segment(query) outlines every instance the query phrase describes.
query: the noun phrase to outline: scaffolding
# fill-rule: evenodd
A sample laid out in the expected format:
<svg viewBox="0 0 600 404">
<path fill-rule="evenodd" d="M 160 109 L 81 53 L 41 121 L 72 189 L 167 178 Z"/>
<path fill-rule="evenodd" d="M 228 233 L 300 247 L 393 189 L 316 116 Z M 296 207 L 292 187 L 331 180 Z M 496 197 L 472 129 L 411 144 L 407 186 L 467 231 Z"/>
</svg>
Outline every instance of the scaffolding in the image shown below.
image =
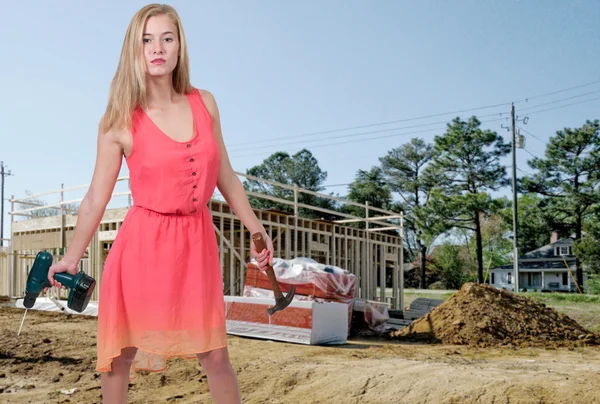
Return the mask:
<svg viewBox="0 0 600 404">
<path fill-rule="evenodd" d="M 357 277 L 356 298 L 387 302 L 393 310 L 403 308 L 404 261 L 402 214 L 328 195 L 236 172 L 239 177 L 287 190 L 293 195 L 293 200 L 247 191 L 248 196 L 265 199 L 290 206 L 290 211 L 266 210 L 253 209 L 273 242 L 274 256 L 286 259 L 306 257 L 321 263 L 346 269 Z M 78 213 L 71 207 L 84 198 L 66 200 L 65 193 L 76 191 L 84 192 L 90 185 L 65 188 L 62 184 L 60 189 L 20 198 L 11 197 L 11 237 L 9 245 L 1 251 L 6 263 L 4 269 L 0 264 L 0 294 L 14 298 L 23 296 L 28 272 L 38 251 L 45 250 L 52 252 L 56 260 L 60 259 L 68 248 L 73 235 Z M 226 202 L 214 196 L 208 203 L 219 248 L 224 294 L 238 296 L 243 295 L 246 265 L 250 260 L 251 235 Z M 80 263 L 80 268 L 100 282 L 104 263 L 121 225 L 133 202 L 129 186 L 129 177 L 120 177 L 116 182 L 126 184 L 127 190 L 112 193 L 113 200 L 124 196 L 128 201 L 122 206 L 107 208 Z M 364 209 L 365 216 L 361 217 L 298 202 L 303 193 Z M 301 209 L 325 213 L 341 219 L 329 220 L 303 217 L 300 213 Z M 58 196 L 58 202 L 43 204 L 30 203 L 33 199 L 50 196 Z M 43 210 L 57 213 L 38 217 L 33 212 Z M 92 301 L 99 300 L 98 286 L 92 296 Z M 17 204 L 28 204 L 29 208 L 16 210 Z M 58 297 L 66 298 L 66 291 L 58 290 Z M 352 223 L 364 223 L 358 228 Z"/>
</svg>

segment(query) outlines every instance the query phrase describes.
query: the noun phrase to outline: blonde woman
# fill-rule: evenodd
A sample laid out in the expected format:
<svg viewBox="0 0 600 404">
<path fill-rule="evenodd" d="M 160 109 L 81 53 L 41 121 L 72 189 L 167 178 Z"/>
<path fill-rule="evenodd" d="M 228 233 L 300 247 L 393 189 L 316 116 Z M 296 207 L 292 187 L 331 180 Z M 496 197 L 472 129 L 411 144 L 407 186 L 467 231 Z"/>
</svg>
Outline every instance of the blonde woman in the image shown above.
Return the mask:
<svg viewBox="0 0 600 404">
<path fill-rule="evenodd" d="M 78 264 L 96 229 L 110 199 L 124 156 L 130 173 L 133 205 L 127 214 L 106 260 L 100 285 L 96 371 L 101 372 L 103 403 L 126 403 L 129 378 L 134 378 L 137 370 L 163 371 L 170 357 L 196 358 L 206 372 L 210 391 L 215 403 L 240 403 L 240 398 L 236 375 L 230 363 L 227 346 L 223 291 L 216 237 L 207 204 L 216 186 L 233 210 L 250 232 L 262 232 L 268 248 L 259 252 L 253 243 L 252 253 L 261 269 L 272 260 L 272 243 L 250 206 L 243 186 L 231 167 L 221 134 L 219 112 L 213 94 L 190 85 L 187 46 L 180 18 L 172 6 L 151 4 L 136 12 L 127 30 L 118 67 L 111 86 L 108 105 L 99 127 L 97 159 L 90 187 L 81 205 L 74 237 L 64 258 L 51 267 L 49 279 L 54 286 L 63 287 L 52 278 L 58 272 L 76 273 Z"/>
</svg>

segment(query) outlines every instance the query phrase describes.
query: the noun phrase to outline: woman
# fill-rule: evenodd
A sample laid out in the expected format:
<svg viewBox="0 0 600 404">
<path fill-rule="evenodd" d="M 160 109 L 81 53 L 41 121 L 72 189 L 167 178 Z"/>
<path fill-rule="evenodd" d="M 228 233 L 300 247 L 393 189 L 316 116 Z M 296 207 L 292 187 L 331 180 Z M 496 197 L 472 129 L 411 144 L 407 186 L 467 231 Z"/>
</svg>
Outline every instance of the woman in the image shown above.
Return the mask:
<svg viewBox="0 0 600 404">
<path fill-rule="evenodd" d="M 215 403 L 240 403 L 236 374 L 230 363 L 227 348 L 222 281 L 216 237 L 207 204 L 216 186 L 250 233 L 263 232 L 268 249 L 258 252 L 254 243 L 251 252 L 261 269 L 272 262 L 273 245 L 249 204 L 243 186 L 231 167 L 221 134 L 218 108 L 212 93 L 191 87 L 186 42 L 180 18 L 171 6 L 152 4 L 143 8 L 135 14 L 127 30 L 118 67 L 111 86 L 108 105 L 99 127 L 97 158 L 91 185 L 81 204 L 74 237 L 64 258 L 51 267 L 48 278 L 53 286 L 62 287 L 52 276 L 58 272 L 76 273 L 78 264 L 96 229 L 110 199 L 124 156 L 129 170 L 134 204 L 127 214 L 107 258 L 101 279 L 98 318 L 97 371 L 101 372 L 103 403 L 126 403 L 128 382 L 139 369 L 164 371 L 168 357 L 197 358 L 206 372 L 210 391 Z"/>
</svg>

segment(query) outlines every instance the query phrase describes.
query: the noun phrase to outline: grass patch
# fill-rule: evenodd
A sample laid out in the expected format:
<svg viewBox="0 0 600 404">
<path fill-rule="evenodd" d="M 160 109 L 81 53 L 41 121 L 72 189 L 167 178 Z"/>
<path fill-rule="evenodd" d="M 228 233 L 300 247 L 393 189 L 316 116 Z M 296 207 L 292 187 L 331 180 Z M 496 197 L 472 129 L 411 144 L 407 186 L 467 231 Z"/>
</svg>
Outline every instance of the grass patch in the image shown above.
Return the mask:
<svg viewBox="0 0 600 404">
<path fill-rule="evenodd" d="M 544 303 L 562 303 L 566 302 L 577 303 L 595 303 L 600 304 L 600 295 L 595 295 L 572 293 L 548 293 L 532 292 L 528 292 L 523 294 L 524 295 L 535 299 Z"/>
</svg>

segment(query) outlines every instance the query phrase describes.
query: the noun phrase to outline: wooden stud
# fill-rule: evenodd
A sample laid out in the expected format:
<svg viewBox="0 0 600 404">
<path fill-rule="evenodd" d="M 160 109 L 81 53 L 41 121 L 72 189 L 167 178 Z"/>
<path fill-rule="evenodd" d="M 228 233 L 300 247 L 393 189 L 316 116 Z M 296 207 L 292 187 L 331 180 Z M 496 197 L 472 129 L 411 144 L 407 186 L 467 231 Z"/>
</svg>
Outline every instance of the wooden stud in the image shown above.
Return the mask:
<svg viewBox="0 0 600 404">
<path fill-rule="evenodd" d="M 304 256 L 346 269 L 357 277 L 357 290 L 356 297 L 369 298 L 377 297 L 377 283 L 378 273 L 381 280 L 379 295 L 380 300 L 385 300 L 385 283 L 388 261 L 393 263 L 392 283 L 394 304 L 401 308 L 403 301 L 403 261 L 402 237 L 396 237 L 318 220 L 303 219 L 297 216 L 254 210 L 267 229 L 269 235 L 274 239 L 277 255 L 288 258 Z M 23 287 L 27 272 L 27 262 L 33 263 L 31 258 L 21 258 L 24 253 L 31 255 L 32 251 L 26 249 L 36 240 L 45 240 L 44 243 L 60 246 L 61 231 L 67 238 L 62 244 L 68 248 L 76 220 L 76 215 L 66 215 L 63 223 L 57 218 L 51 217 L 19 221 L 15 223 L 11 231 L 12 266 L 15 270 L 7 272 L 14 278 L 10 287 L 12 295 Z M 244 226 L 225 203 L 211 200 L 209 206 L 214 214 L 213 219 L 220 231 L 219 240 L 221 269 L 226 275 L 226 284 L 231 294 L 242 294 L 245 281 L 247 237 Z M 82 259 L 83 268 L 87 268 L 100 278 L 106 249 L 110 247 L 111 240 L 106 238 L 108 234 L 98 234 L 95 246 L 90 245 L 89 256 Z M 110 209 L 104 214 L 99 227 L 99 232 L 118 232 L 128 208 Z M 389 261 L 390 253 L 400 258 Z M 226 266 L 229 259 L 229 271 L 224 271 Z M 228 244 L 228 251 L 226 254 L 224 242 Z M 225 232 L 227 227 L 230 233 L 228 238 Z"/>
<path fill-rule="evenodd" d="M 224 254 L 223 250 L 224 224 L 224 218 L 222 215 L 220 218 L 220 226 L 219 247 L 219 252 L 220 260 L 221 274 L 223 277 L 224 273 L 223 262 Z"/>
<path fill-rule="evenodd" d="M 230 266 L 229 270 L 230 274 L 229 285 L 230 289 L 230 295 L 237 295 L 235 288 L 235 283 L 237 278 L 235 268 L 235 259 L 234 250 L 233 246 L 235 246 L 234 241 L 234 219 L 230 219 L 230 227 L 229 231 L 230 235 L 229 260 Z"/>
<path fill-rule="evenodd" d="M 243 295 L 244 288 L 245 282 L 246 264 L 245 259 L 246 261 L 246 255 L 245 234 L 246 232 L 244 224 L 240 221 L 240 251 L 242 259 L 240 261 L 240 291 L 241 289 L 240 295 Z"/>
</svg>

